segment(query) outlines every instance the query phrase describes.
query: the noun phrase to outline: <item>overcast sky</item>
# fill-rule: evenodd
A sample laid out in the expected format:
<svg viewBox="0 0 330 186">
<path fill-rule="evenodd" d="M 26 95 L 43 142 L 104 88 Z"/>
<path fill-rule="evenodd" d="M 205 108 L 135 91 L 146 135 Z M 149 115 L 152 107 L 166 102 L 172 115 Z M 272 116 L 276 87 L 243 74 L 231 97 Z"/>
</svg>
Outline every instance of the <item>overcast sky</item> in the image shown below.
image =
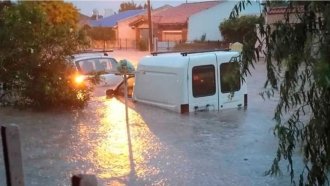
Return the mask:
<svg viewBox="0 0 330 186">
<path fill-rule="evenodd" d="M 65 0 L 65 1 L 73 3 L 80 11 L 83 15 L 84 14 L 91 17 L 93 9 L 98 9 L 99 13 L 104 16 L 105 10 L 106 9 L 111 9 L 117 13 L 121 3 L 123 2 L 132 1 L 130 0 Z M 157 8 L 166 4 L 173 5 L 171 6 L 176 6 L 186 2 L 194 2 L 207 1 L 205 0 L 149 0 L 151 1 L 151 5 L 153 8 Z M 138 4 L 145 5 L 143 4 L 147 2 L 147 0 L 134 0 L 135 3 Z"/>
</svg>

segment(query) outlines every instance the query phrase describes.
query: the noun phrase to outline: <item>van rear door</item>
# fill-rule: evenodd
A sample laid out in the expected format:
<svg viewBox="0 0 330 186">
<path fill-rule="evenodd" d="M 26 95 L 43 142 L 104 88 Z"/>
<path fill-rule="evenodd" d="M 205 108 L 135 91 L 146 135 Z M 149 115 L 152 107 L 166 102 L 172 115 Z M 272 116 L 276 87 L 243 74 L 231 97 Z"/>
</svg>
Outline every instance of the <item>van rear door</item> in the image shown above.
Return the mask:
<svg viewBox="0 0 330 186">
<path fill-rule="evenodd" d="M 240 62 L 229 62 L 218 61 L 219 65 L 218 64 L 219 76 L 219 105 L 220 109 L 227 108 L 233 108 L 242 107 L 244 104 L 244 95 L 246 92 L 246 84 L 242 82 L 240 75 Z"/>
<path fill-rule="evenodd" d="M 190 55 L 189 56 L 188 78 L 189 110 L 190 112 L 194 111 L 213 110 L 219 110 L 218 95 L 219 87 L 218 76 L 218 72 L 216 55 L 211 53 L 206 54 Z"/>
</svg>

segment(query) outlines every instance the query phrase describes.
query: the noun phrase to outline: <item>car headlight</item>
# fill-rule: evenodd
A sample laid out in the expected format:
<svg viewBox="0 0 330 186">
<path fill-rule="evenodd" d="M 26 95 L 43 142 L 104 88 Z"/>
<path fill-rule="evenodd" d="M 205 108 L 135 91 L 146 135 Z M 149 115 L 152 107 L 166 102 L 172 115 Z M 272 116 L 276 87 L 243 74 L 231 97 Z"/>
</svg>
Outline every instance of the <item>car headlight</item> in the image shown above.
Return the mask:
<svg viewBox="0 0 330 186">
<path fill-rule="evenodd" d="M 74 82 L 79 85 L 83 83 L 86 78 L 85 76 L 81 75 L 76 75 L 74 78 Z"/>
</svg>

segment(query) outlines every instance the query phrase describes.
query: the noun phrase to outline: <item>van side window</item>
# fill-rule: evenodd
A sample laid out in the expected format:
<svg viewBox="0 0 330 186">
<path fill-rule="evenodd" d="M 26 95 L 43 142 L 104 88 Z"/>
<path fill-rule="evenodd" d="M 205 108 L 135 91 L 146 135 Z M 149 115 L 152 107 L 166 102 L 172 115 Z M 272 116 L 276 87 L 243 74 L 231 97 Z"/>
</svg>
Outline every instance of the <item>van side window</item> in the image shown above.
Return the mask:
<svg viewBox="0 0 330 186">
<path fill-rule="evenodd" d="M 240 90 L 241 86 L 240 79 L 240 67 L 239 63 L 235 62 L 231 62 L 229 63 L 222 63 L 220 66 L 220 74 L 221 92 L 223 93 L 227 93 Z"/>
<path fill-rule="evenodd" d="M 214 95 L 216 92 L 215 73 L 215 67 L 212 65 L 205 65 L 201 66 L 196 66 L 192 68 L 192 86 L 193 96 L 196 97 L 201 97 Z"/>
</svg>

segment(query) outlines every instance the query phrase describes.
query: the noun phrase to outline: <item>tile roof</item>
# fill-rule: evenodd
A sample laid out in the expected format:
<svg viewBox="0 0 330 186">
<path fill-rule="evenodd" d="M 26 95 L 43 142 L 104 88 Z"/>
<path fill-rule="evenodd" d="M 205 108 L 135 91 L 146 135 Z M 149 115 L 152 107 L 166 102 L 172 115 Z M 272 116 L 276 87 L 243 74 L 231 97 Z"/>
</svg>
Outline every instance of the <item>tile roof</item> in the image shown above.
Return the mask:
<svg viewBox="0 0 330 186">
<path fill-rule="evenodd" d="M 185 3 L 176 7 L 170 8 L 153 15 L 153 22 L 160 24 L 182 24 L 186 23 L 189 17 L 194 14 L 201 11 L 212 7 L 217 5 L 222 2 L 220 1 L 207 1 L 203 2 Z"/>
<path fill-rule="evenodd" d="M 147 10 L 141 9 L 137 10 L 130 10 L 118 13 L 111 16 L 109 16 L 99 20 L 92 20 L 90 21 L 90 25 L 93 27 L 98 27 L 96 26 L 103 27 L 114 27 L 117 23 L 119 21 L 130 17 L 144 13 Z"/>
<path fill-rule="evenodd" d="M 136 25 L 140 23 L 142 23 L 148 20 L 148 12 L 146 11 L 145 13 L 138 15 L 134 17 L 132 17 L 132 21 L 128 24 L 131 26 Z M 173 8 L 173 6 L 169 5 L 166 4 L 166 5 L 160 7 L 152 10 L 151 14 L 152 16 L 152 20 L 154 23 L 154 19 L 158 17 L 157 16 L 158 14 L 171 8 Z"/>
<path fill-rule="evenodd" d="M 86 15 L 79 13 L 79 24 L 82 25 L 89 24 L 89 23 L 91 20 L 91 18 Z"/>
<path fill-rule="evenodd" d="M 291 13 L 298 12 L 300 13 L 304 11 L 304 7 L 302 6 L 297 6 L 299 7 L 294 7 L 291 9 L 290 9 L 287 7 L 274 7 L 268 8 L 267 13 L 268 15 L 279 14 L 283 14 L 287 12 Z"/>
</svg>

